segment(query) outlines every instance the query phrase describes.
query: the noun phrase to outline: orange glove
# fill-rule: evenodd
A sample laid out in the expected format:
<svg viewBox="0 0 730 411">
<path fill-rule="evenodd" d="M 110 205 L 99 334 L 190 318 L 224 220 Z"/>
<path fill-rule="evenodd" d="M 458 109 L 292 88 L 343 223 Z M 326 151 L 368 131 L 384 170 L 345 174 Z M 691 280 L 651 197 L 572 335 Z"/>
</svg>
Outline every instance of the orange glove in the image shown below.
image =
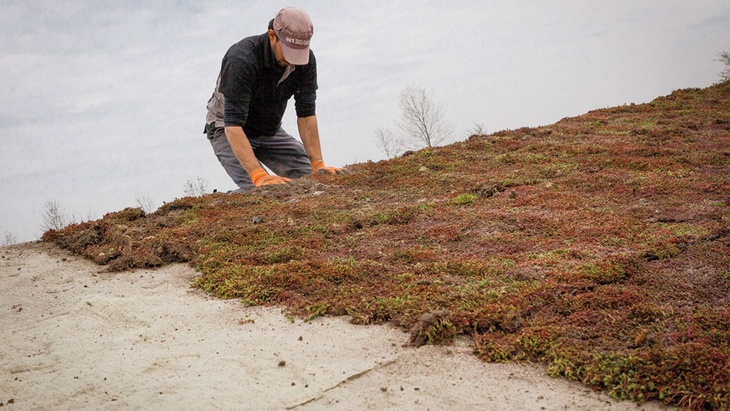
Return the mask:
<svg viewBox="0 0 730 411">
<path fill-rule="evenodd" d="M 320 160 L 315 160 L 311 162 L 311 165 L 313 173 L 320 174 L 336 174 L 338 175 L 347 174 L 351 173 L 347 169 L 343 168 L 331 167 L 325 166 L 324 161 Z"/>
<path fill-rule="evenodd" d="M 274 175 L 269 175 L 262 167 L 258 167 L 249 174 L 250 178 L 254 185 L 254 186 L 259 187 L 269 185 L 288 185 L 291 181 L 291 179 Z"/>
</svg>

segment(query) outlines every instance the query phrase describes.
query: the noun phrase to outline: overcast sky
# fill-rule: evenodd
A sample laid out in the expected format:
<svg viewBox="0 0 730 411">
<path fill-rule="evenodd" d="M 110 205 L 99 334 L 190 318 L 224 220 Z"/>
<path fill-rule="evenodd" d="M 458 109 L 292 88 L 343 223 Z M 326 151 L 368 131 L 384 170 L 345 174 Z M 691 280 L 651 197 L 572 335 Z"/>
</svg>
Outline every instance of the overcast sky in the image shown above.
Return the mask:
<svg viewBox="0 0 730 411">
<path fill-rule="evenodd" d="M 398 115 L 397 95 L 407 86 L 429 89 L 454 126 L 453 140 L 463 140 L 478 123 L 490 131 L 543 125 L 600 108 L 647 101 L 680 88 L 708 86 L 718 81 L 724 65 L 717 61 L 719 51 L 730 50 L 730 3 L 726 0 L 651 0 L 435 1 L 415 0 L 321 1 L 78 0 L 2 0 L 0 10 L 0 235 L 7 233 L 19 241 L 36 240 L 42 233 L 44 202 L 55 201 L 76 221 L 101 218 L 105 213 L 139 205 L 137 199 L 150 199 L 156 207 L 183 195 L 186 182 L 202 178 L 210 188 L 226 191 L 235 187 L 216 160 L 203 133 L 205 106 L 212 92 L 223 54 L 236 40 L 265 31 L 268 22 L 282 6 L 295 5 L 307 9 L 316 27 L 311 46 L 317 56 L 319 75 L 317 111 L 325 161 L 331 165 L 340 166 L 385 158 L 376 145 L 375 131 L 379 126 L 392 127 Z M 283 126 L 296 137 L 293 103 Z"/>
</svg>

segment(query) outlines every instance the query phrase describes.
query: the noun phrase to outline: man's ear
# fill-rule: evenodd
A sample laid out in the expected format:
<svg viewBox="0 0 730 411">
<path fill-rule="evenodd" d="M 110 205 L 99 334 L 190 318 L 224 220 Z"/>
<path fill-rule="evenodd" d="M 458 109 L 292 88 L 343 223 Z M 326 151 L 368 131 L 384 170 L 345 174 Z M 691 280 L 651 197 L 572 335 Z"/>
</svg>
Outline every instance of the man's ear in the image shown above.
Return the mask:
<svg viewBox="0 0 730 411">
<path fill-rule="evenodd" d="M 277 38 L 275 33 L 273 29 L 268 29 L 268 31 L 267 33 L 272 44 L 276 42 Z"/>
</svg>

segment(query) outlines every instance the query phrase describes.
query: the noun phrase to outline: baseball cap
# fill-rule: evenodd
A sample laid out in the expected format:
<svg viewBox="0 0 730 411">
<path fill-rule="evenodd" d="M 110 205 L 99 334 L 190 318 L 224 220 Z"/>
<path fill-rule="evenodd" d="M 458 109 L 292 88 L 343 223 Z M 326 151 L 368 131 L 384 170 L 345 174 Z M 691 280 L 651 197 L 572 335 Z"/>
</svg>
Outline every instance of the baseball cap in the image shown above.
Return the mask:
<svg viewBox="0 0 730 411">
<path fill-rule="evenodd" d="M 277 36 L 282 43 L 282 50 L 285 58 L 290 64 L 299 65 L 306 65 L 309 60 L 309 48 L 310 40 L 313 34 L 313 26 L 310 18 L 306 11 L 300 8 L 292 7 L 288 7 L 280 10 L 274 20 L 273 27 Z"/>
</svg>

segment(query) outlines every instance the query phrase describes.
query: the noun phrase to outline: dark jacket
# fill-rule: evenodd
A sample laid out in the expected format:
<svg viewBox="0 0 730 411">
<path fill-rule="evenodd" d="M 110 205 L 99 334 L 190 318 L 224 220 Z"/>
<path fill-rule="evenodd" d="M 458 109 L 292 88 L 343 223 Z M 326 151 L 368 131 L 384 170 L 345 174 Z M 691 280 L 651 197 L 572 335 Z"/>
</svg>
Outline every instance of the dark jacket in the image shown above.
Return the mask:
<svg viewBox="0 0 730 411">
<path fill-rule="evenodd" d="M 294 70 L 284 80 L 280 81 L 285 73 L 285 68 L 278 65 L 271 51 L 268 35 L 264 34 L 257 36 L 248 37 L 231 46 L 223 59 L 216 89 L 208 104 L 207 123 L 215 121 L 216 126 L 242 126 L 248 137 L 253 138 L 263 135 L 274 135 L 279 128 L 289 99 L 294 96 L 297 117 L 306 117 L 315 115 L 315 107 L 317 84 L 316 62 L 314 54 L 310 49 L 309 64 L 301 66 L 293 66 Z"/>
</svg>

